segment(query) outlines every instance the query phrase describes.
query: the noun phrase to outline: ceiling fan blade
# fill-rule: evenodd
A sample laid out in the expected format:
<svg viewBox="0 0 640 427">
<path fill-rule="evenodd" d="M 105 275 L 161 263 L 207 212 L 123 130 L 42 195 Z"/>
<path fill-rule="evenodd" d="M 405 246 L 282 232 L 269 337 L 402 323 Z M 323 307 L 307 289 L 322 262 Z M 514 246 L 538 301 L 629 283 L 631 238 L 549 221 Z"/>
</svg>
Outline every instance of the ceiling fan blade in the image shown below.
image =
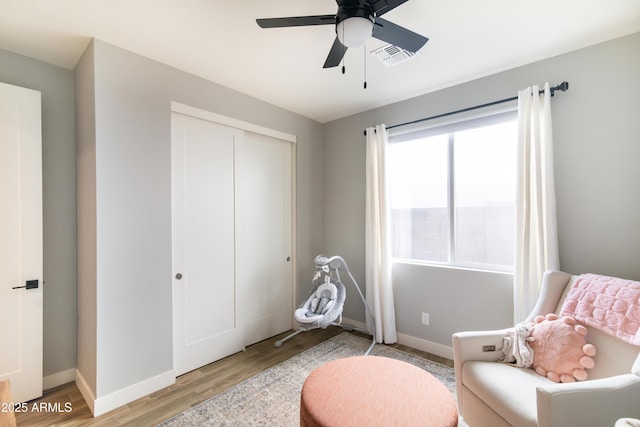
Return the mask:
<svg viewBox="0 0 640 427">
<path fill-rule="evenodd" d="M 374 26 L 373 37 L 399 47 L 414 53 L 418 51 L 429 40 L 428 38 L 381 18 L 376 17 Z"/>
<path fill-rule="evenodd" d="M 336 37 L 323 67 L 324 68 L 329 68 L 338 66 L 342 60 L 347 50 L 347 47 L 343 46 L 340 42 L 338 38 Z"/>
<path fill-rule="evenodd" d="M 257 24 L 262 28 L 270 28 L 289 27 L 300 26 L 323 25 L 335 24 L 336 20 L 335 15 L 317 15 L 313 16 L 291 17 L 256 19 Z"/>
<path fill-rule="evenodd" d="M 399 6 L 408 1 L 409 0 L 370 0 L 369 3 L 376 15 L 380 16 Z"/>
</svg>

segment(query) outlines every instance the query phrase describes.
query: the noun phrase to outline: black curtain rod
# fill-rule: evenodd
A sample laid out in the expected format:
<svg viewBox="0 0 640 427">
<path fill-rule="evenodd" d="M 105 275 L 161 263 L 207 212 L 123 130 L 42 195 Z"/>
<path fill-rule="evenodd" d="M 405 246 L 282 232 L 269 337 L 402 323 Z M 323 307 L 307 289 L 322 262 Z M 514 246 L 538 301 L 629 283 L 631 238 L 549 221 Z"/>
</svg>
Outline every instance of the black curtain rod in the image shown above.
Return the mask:
<svg viewBox="0 0 640 427">
<path fill-rule="evenodd" d="M 397 127 L 408 125 L 444 117 L 473 110 L 491 106 L 516 100 L 518 99 L 518 95 L 513 97 L 507 98 L 483 104 L 474 106 L 429 117 L 390 126 L 387 127 L 387 129 L 391 129 Z M 569 88 L 569 82 L 564 81 L 556 86 L 550 88 L 551 96 L 554 96 L 555 91 L 567 91 Z M 543 94 L 545 90 L 539 90 L 539 94 Z M 363 134 L 366 135 L 366 129 Z"/>
</svg>

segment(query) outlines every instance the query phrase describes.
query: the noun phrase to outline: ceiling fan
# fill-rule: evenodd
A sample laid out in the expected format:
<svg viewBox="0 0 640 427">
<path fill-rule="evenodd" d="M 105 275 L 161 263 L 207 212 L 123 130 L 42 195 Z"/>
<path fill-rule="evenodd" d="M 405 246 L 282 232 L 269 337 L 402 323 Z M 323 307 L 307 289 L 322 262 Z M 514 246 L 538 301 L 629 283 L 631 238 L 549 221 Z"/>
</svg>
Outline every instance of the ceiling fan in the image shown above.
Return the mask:
<svg viewBox="0 0 640 427">
<path fill-rule="evenodd" d="M 323 15 L 292 17 L 257 19 L 257 24 L 262 28 L 272 28 L 319 25 L 336 25 L 336 37 L 324 64 L 323 69 L 338 66 L 349 47 L 358 47 L 364 45 L 369 38 L 373 37 L 396 46 L 410 52 L 415 53 L 427 42 L 428 38 L 379 17 L 409 0 L 336 0 L 338 7 L 336 15 Z"/>
</svg>

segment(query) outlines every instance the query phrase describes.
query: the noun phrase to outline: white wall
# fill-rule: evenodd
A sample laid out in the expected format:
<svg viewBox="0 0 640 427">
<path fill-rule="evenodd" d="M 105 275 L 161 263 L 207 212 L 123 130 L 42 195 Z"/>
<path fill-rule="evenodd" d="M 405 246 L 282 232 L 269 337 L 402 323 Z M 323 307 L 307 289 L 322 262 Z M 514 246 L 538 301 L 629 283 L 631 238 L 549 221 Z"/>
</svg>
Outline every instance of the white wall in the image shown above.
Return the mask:
<svg viewBox="0 0 640 427">
<path fill-rule="evenodd" d="M 360 284 L 364 285 L 365 152 L 363 131 L 366 127 L 381 123 L 393 125 L 492 101 L 515 96 L 518 90 L 534 84 L 570 82 L 570 91 L 556 95 L 552 102 L 555 148 L 555 168 L 561 269 L 573 273 L 593 272 L 640 280 L 640 222 L 637 214 L 640 209 L 640 169 L 637 165 L 640 158 L 640 76 L 640 32 L 632 35 L 549 59 L 325 124 L 325 164 L 324 246 L 326 252 L 344 255 Z M 430 343 L 451 346 L 451 333 L 463 330 L 490 329 L 509 326 L 512 321 L 511 275 L 464 271 L 443 268 L 396 264 L 394 268 L 397 325 L 399 333 Z M 364 320 L 361 303 L 352 296 L 346 304 L 345 315 L 356 320 Z M 431 312 L 431 326 L 420 325 L 421 311 Z"/>
<path fill-rule="evenodd" d="M 88 317 L 89 326 L 95 317 L 95 329 L 79 333 L 78 352 L 86 352 L 93 361 L 77 364 L 81 377 L 91 376 L 95 367 L 95 385 L 87 378 L 88 391 L 93 394 L 101 409 L 135 397 L 135 392 L 159 386 L 173 369 L 172 352 L 171 273 L 170 102 L 175 101 L 297 136 L 297 210 L 298 234 L 296 259 L 301 271 L 301 298 L 306 298 L 308 273 L 313 267 L 313 257 L 321 248 L 321 204 L 316 187 L 322 176 L 321 164 L 322 128 L 318 123 L 108 44 L 95 40 L 75 70 L 75 79 L 83 91 L 93 91 L 94 101 L 85 93 L 77 97 L 95 105 L 93 113 L 86 104 L 78 113 L 78 147 L 95 147 L 95 169 L 79 167 L 78 181 L 95 179 L 95 195 L 87 192 L 88 204 L 95 197 L 94 230 L 85 215 L 93 215 L 79 192 L 79 221 L 89 225 L 88 229 L 79 227 L 79 244 L 91 245 L 95 234 L 95 278 L 79 276 L 79 290 L 87 287 L 96 291 L 83 293 L 88 299 L 95 298 L 95 303 L 80 296 L 81 316 Z M 91 352 L 93 334 L 95 334 L 95 357 Z"/>
</svg>

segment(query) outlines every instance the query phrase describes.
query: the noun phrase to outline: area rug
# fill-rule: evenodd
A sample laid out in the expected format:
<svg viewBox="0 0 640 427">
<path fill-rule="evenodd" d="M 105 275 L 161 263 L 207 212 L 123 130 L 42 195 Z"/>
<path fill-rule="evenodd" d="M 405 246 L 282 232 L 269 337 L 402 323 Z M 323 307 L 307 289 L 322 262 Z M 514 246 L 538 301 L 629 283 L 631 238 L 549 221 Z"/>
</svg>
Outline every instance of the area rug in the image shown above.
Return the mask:
<svg viewBox="0 0 640 427">
<path fill-rule="evenodd" d="M 314 369 L 328 362 L 336 359 L 364 354 L 371 342 L 348 333 L 342 333 L 299 354 L 197 405 L 159 425 L 163 427 L 206 426 L 275 426 L 279 427 L 290 426 L 299 426 L 299 414 L 300 394 L 304 381 Z M 452 368 L 382 345 L 376 345 L 371 352 L 372 355 L 388 357 L 408 362 L 429 372 L 447 386 L 455 396 L 455 376 Z"/>
</svg>

